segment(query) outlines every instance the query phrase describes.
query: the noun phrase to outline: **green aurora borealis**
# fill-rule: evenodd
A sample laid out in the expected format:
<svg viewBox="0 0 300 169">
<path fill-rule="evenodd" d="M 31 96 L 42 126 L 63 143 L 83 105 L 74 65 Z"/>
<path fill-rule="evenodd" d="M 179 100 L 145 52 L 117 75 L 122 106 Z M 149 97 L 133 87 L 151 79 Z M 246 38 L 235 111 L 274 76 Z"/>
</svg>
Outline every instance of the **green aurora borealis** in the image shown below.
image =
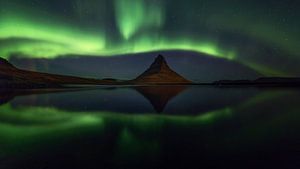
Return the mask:
<svg viewBox="0 0 300 169">
<path fill-rule="evenodd" d="M 0 88 L 0 168 L 39 168 L 73 168 L 124 168 L 127 163 L 139 168 L 136 164 L 141 164 L 149 168 L 194 168 L 187 165 L 194 165 L 198 168 L 227 168 L 226 164 L 232 168 L 240 162 L 242 167 L 249 166 L 256 168 L 263 166 L 274 168 L 279 167 L 276 162 L 284 162 L 283 168 L 293 168 L 293 162 L 299 164 L 300 117 L 299 108 L 300 90 L 296 88 L 282 88 L 230 87 L 198 85 L 184 86 L 146 86 L 106 86 L 85 87 L 84 88 L 40 89 L 27 90 Z M 192 81 L 202 83 L 225 79 L 253 79 L 264 76 L 300 76 L 300 18 L 300 0 L 122 0 L 0 0 L 0 58 L 5 58 L 17 68 L 42 72 L 100 79 L 109 78 L 125 80 L 133 79 L 146 70 L 158 53 L 163 55 L 172 70 Z M 5 75 L 3 82 L 16 80 Z"/>
<path fill-rule="evenodd" d="M 16 54 L 30 58 L 51 58 L 66 57 L 71 55 L 94 56 L 109 56 L 165 50 L 187 50 L 207 54 L 212 57 L 221 58 L 235 61 L 245 65 L 265 75 L 300 75 L 295 66 L 300 63 L 299 33 L 299 14 L 296 0 L 280 1 L 272 1 L 268 0 L 263 2 L 257 0 L 244 2 L 234 0 L 224 1 L 218 0 L 214 1 L 202 0 L 176 1 L 166 0 L 157 1 L 151 0 L 91 0 L 87 1 L 81 0 L 66 0 L 62 2 L 58 0 L 51 1 L 32 0 L 26 1 L 13 0 L 5 2 L 0 1 L 0 57 L 9 58 Z"/>
</svg>

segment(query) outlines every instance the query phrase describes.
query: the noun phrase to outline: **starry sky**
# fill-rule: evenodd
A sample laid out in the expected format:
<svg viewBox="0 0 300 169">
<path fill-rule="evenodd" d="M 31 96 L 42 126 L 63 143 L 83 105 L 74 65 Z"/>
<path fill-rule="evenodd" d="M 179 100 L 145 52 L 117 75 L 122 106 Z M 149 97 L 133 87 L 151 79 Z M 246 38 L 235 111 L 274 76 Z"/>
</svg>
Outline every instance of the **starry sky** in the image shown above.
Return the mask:
<svg viewBox="0 0 300 169">
<path fill-rule="evenodd" d="M 54 60 L 64 58 L 113 58 L 121 56 L 133 57 L 139 54 L 144 56 L 146 52 L 165 51 L 178 51 L 195 52 L 199 54 L 199 58 L 207 57 L 217 59 L 221 59 L 245 66 L 258 74 L 268 76 L 300 76 L 300 48 L 299 44 L 300 34 L 300 13 L 298 0 L 249 0 L 244 1 L 234 0 L 109 0 L 0 0 L 0 57 L 11 59 L 15 57 L 35 60 L 39 59 Z M 179 52 L 180 57 L 189 57 L 183 52 Z M 138 64 L 137 59 L 131 59 L 133 63 Z M 215 69 L 227 68 L 218 65 Z M 208 63 L 202 63 L 203 67 Z"/>
</svg>

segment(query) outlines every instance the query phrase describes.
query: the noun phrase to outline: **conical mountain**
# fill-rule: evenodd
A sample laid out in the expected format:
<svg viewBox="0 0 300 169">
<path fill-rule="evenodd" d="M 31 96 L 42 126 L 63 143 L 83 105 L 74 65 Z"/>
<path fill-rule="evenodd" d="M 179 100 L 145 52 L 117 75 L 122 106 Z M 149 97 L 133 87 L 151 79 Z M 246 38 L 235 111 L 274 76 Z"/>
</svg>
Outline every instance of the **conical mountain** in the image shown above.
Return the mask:
<svg viewBox="0 0 300 169">
<path fill-rule="evenodd" d="M 158 55 L 154 62 L 151 65 L 147 70 L 135 79 L 133 80 L 137 83 L 142 84 L 187 84 L 192 83 L 192 82 L 186 79 L 171 69 L 168 65 L 165 59 L 162 55 Z"/>
</svg>

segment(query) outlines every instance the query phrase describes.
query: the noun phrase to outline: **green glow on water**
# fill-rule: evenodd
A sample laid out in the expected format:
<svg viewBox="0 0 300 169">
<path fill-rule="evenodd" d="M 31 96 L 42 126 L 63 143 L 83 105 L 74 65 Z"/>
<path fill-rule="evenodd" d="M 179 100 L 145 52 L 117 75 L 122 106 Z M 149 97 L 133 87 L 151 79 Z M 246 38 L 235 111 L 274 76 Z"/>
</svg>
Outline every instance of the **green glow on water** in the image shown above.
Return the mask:
<svg viewBox="0 0 300 169">
<path fill-rule="evenodd" d="M 41 144 L 46 144 L 50 140 L 57 137 L 65 137 L 75 135 L 81 132 L 86 132 L 96 130 L 102 131 L 104 126 L 104 120 L 100 117 L 96 118 L 90 114 L 75 114 L 63 112 L 53 108 L 25 107 L 27 108 L 14 108 L 8 104 L 0 106 L 0 115 L 1 119 L 0 126 L 0 133 L 1 137 L 0 144 L 5 146 L 1 148 L 0 155 L 9 153 L 13 153 L 15 151 L 19 151 L 25 145 L 39 146 Z M 34 144 L 38 143 L 38 145 Z"/>
<path fill-rule="evenodd" d="M 232 109 L 230 108 L 226 108 L 216 111 L 207 112 L 202 115 L 201 115 L 197 117 L 196 116 L 197 120 L 209 123 L 213 123 L 215 121 L 221 116 L 225 117 L 228 116 L 228 117 L 232 115 Z"/>
<path fill-rule="evenodd" d="M 230 109 L 218 110 L 200 115 L 196 117 L 184 116 L 158 115 L 149 114 L 143 115 L 129 115 L 110 112 L 70 112 L 48 107 L 13 107 L 9 104 L 0 106 L 0 132 L 1 136 L 0 145 L 7 145 L 0 152 L 10 152 L 16 147 L 26 144 L 33 144 L 37 141 L 40 141 L 44 139 L 48 140 L 60 136 L 66 137 L 68 135 L 73 135 L 77 133 L 83 133 L 96 130 L 98 134 L 101 134 L 106 126 L 113 123 L 118 124 L 127 124 L 132 127 L 124 130 L 124 133 L 120 135 L 125 144 L 128 140 L 134 138 L 130 132 L 131 128 L 139 128 L 141 132 L 151 132 L 161 130 L 165 124 L 172 124 L 180 126 L 195 125 L 211 125 L 217 121 L 231 116 Z M 152 146 L 157 145 L 157 143 L 153 143 Z M 124 149 L 121 146 L 120 149 Z"/>
<path fill-rule="evenodd" d="M 144 138 L 144 139 L 134 135 L 134 132 L 130 130 L 132 129 L 126 128 L 124 128 L 120 133 L 119 137 L 117 140 L 117 145 L 115 150 L 116 158 L 121 159 L 127 159 L 129 160 L 135 157 L 138 158 L 142 152 L 147 152 L 148 157 L 149 156 L 155 157 L 158 153 L 160 149 L 160 144 L 157 140 L 153 140 L 148 138 Z M 117 161 L 121 161 L 123 160 L 119 160 Z"/>
<path fill-rule="evenodd" d="M 25 107 L 8 104 L 0 106 L 0 133 L 1 137 L 0 144 L 0 157 L 15 154 L 27 153 L 51 145 L 55 145 L 55 142 L 64 143 L 70 143 L 77 138 L 81 138 L 94 136 L 101 140 L 113 135 L 116 141 L 113 150 L 115 154 L 114 158 L 118 161 L 123 161 L 119 159 L 137 159 L 129 157 L 136 157 L 147 152 L 144 157 L 154 159 L 162 152 L 165 138 L 177 138 L 183 141 L 185 136 L 194 136 L 198 138 L 209 145 L 213 145 L 210 149 L 216 151 L 234 149 L 252 149 L 248 146 L 258 146 L 269 141 L 280 140 L 286 136 L 286 130 L 291 131 L 291 137 L 299 128 L 299 124 L 297 120 L 299 115 L 296 101 L 287 101 L 283 98 L 289 97 L 292 100 L 297 100 L 299 93 L 292 91 L 269 91 L 256 96 L 240 104 L 196 115 L 187 116 L 183 115 L 182 116 L 159 114 L 125 114 L 113 112 L 99 111 L 92 112 L 78 111 L 66 111 L 51 107 Z M 274 103 L 282 103 L 283 107 L 279 104 L 276 108 L 269 111 L 265 109 L 270 107 L 274 108 Z"/>
</svg>

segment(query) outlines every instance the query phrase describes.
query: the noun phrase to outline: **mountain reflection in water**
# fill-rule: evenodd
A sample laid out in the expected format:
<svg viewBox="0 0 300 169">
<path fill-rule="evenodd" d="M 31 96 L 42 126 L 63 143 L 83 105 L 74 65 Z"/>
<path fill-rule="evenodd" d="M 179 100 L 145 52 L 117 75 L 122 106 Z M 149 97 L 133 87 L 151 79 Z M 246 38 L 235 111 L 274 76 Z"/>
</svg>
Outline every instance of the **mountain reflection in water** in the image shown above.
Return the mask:
<svg viewBox="0 0 300 169">
<path fill-rule="evenodd" d="M 71 89 L 65 92 L 58 90 L 12 91 L 2 91 L 0 98 L 2 105 L 0 105 L 0 145 L 0 168 L 10 168 L 14 169 L 25 168 L 35 169 L 42 168 L 79 168 L 164 168 L 221 168 L 228 166 L 240 168 L 244 166 L 258 167 L 267 166 L 271 168 L 279 167 L 286 168 L 292 168 L 299 160 L 299 136 L 300 122 L 299 108 L 300 90 L 294 89 L 220 88 L 200 86 L 128 86 L 124 87 L 87 89 L 83 90 Z"/>
<path fill-rule="evenodd" d="M 82 90 L 71 89 L 65 92 L 59 90 L 50 91 L 52 90 L 18 91 L 13 91 L 1 94 L 2 103 L 17 96 L 23 95 L 16 98 L 11 101 L 11 105 L 14 107 L 34 106 L 39 107 L 53 107 L 64 110 L 81 112 L 79 111 L 91 112 L 104 111 L 126 113 L 157 113 L 170 114 L 193 115 L 226 107 L 237 104 L 259 93 L 259 90 L 254 88 L 249 90 L 237 89 L 228 89 L 224 90 L 220 88 L 212 87 L 184 86 L 131 86 L 127 87 L 115 87 L 91 89 L 87 88 Z M 48 94 L 40 94 L 44 92 Z"/>
</svg>

